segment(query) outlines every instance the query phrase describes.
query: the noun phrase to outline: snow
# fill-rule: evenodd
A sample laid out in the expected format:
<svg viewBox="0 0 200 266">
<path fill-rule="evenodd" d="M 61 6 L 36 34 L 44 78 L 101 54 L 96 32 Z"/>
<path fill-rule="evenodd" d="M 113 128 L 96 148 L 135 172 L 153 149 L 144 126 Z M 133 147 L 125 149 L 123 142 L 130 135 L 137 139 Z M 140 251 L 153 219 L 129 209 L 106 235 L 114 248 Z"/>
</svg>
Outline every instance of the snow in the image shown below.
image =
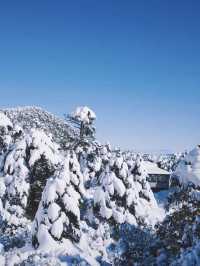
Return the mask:
<svg viewBox="0 0 200 266">
<path fill-rule="evenodd" d="M 63 232 L 63 217 L 64 213 L 59 219 L 54 222 L 51 228 L 51 232 L 52 234 L 55 238 L 60 239 Z"/>
<path fill-rule="evenodd" d="M 176 170 L 173 174 L 173 176 L 179 177 L 178 178 L 181 184 L 185 184 L 192 183 L 196 186 L 200 186 L 200 146 L 196 146 L 185 158 L 182 159 L 178 165 Z"/>
<path fill-rule="evenodd" d="M 103 145 L 94 141 L 88 142 L 88 146 L 79 147 L 75 150 L 71 149 L 63 149 L 57 144 L 50 132 L 34 129 L 22 128 L 14 123 L 11 130 L 4 137 L 4 141 L 8 145 L 6 152 L 2 152 L 1 157 L 2 172 L 0 174 L 0 217 L 7 222 L 14 236 L 17 227 L 27 230 L 32 223 L 32 228 L 27 234 L 25 244 L 22 248 L 12 248 L 7 252 L 0 245 L 0 253 L 4 254 L 6 259 L 6 265 L 22 265 L 28 265 L 29 262 L 22 262 L 31 257 L 33 265 L 71 265 L 74 259 L 80 261 L 80 265 L 99 265 L 96 259 L 101 260 L 101 265 L 112 264 L 108 251 L 109 245 L 114 243 L 116 235 L 115 228 L 120 229 L 123 224 L 132 225 L 140 230 L 155 226 L 156 222 L 161 222 L 165 215 L 164 206 L 166 195 L 154 195 L 146 179 L 148 174 L 168 174 L 168 172 L 158 168 L 154 163 L 144 162 L 140 156 L 134 156 L 130 153 L 124 153 L 119 150 L 112 152 L 109 144 Z M 40 182 L 39 178 L 35 180 L 32 171 L 37 161 L 44 156 L 54 170 L 44 181 L 40 203 L 33 221 L 29 221 L 25 218 L 27 202 L 29 198 L 32 180 Z M 90 127 L 97 116 L 92 110 L 85 106 L 77 108 L 74 114 L 74 118 Z M 196 150 L 190 154 L 191 168 L 191 173 L 199 175 L 199 154 Z M 200 198 L 199 193 L 195 191 L 191 193 L 194 198 Z M 22 131 L 16 141 L 13 137 L 15 133 Z M 35 117 L 35 123 L 39 123 L 39 118 Z M 18 111 L 23 112 L 23 109 Z"/>
<path fill-rule="evenodd" d="M 113 179 L 113 182 L 114 188 L 117 193 L 120 197 L 123 197 L 124 193 L 125 195 L 126 189 L 123 183 L 120 179 L 115 176 Z"/>
<path fill-rule="evenodd" d="M 58 117 L 46 111 L 39 107 L 35 106 L 23 106 L 25 107 L 7 108 L 2 110 L 9 118 L 12 122 L 13 124 L 17 124 L 23 128 L 24 130 L 29 131 L 33 128 L 42 130 L 48 134 L 48 133 L 52 133 L 53 137 L 53 138 L 57 143 L 61 143 L 64 135 L 65 136 L 73 137 L 75 133 L 75 132 L 65 120 Z"/>
<path fill-rule="evenodd" d="M 171 174 L 167 171 L 158 167 L 156 163 L 153 163 L 149 161 L 144 161 L 143 164 L 144 168 L 145 168 L 147 173 L 150 174 L 164 175 L 168 175 Z"/>
<path fill-rule="evenodd" d="M 4 249 L 4 245 L 0 243 L 0 254 L 3 253 Z"/>
<path fill-rule="evenodd" d="M 71 196 L 66 194 L 63 197 L 63 202 L 67 211 L 69 211 L 75 214 L 76 217 L 77 215 L 78 219 L 80 219 L 80 212 L 78 206 L 77 208 L 78 201 L 74 200 L 76 199 Z"/>
<path fill-rule="evenodd" d="M 0 255 L 0 264 L 1 266 L 5 266 L 6 265 L 5 261 L 5 257 L 2 255 Z"/>
<path fill-rule="evenodd" d="M 58 198 L 58 196 L 56 192 L 56 190 L 55 183 L 53 179 L 49 179 L 47 183 L 46 187 L 43 194 L 43 198 L 42 196 L 43 199 L 47 204 L 55 202 L 53 201 Z"/>
<path fill-rule="evenodd" d="M 125 222 L 125 217 L 123 211 L 119 211 L 115 209 L 113 209 L 113 213 L 112 214 L 115 221 L 119 224 L 121 224 Z"/>
<path fill-rule="evenodd" d="M 91 120 L 95 120 L 96 119 L 96 115 L 91 109 L 86 106 L 80 106 L 82 107 L 77 107 L 75 111 L 75 112 L 71 115 L 75 118 L 80 121 L 84 123 L 89 124 Z"/>
<path fill-rule="evenodd" d="M 8 129 L 8 127 L 13 128 L 13 124 L 12 123 L 10 120 L 4 113 L 0 112 L 0 127 L 2 127 Z"/>
<path fill-rule="evenodd" d="M 5 193 L 6 189 L 6 187 L 4 181 L 2 177 L 0 177 L 0 198 L 2 198 Z"/>
<path fill-rule="evenodd" d="M 34 165 L 35 162 L 41 158 L 41 155 L 44 155 L 48 160 L 54 164 L 60 163 L 59 162 L 59 157 L 57 153 L 58 147 L 58 145 L 52 142 L 51 136 L 47 136 L 43 131 L 33 129 L 31 132 L 31 141 L 30 146 L 32 146 L 35 148 L 31 150 L 31 154 L 29 162 L 30 166 Z"/>
<path fill-rule="evenodd" d="M 55 203 L 53 202 L 48 208 L 48 215 L 49 219 L 53 222 L 59 217 L 60 211 L 61 210 L 60 206 L 59 206 Z"/>
<path fill-rule="evenodd" d="M 38 236 L 38 241 L 40 244 L 39 248 L 42 250 L 46 250 L 55 249 L 59 247 L 58 243 L 51 237 L 49 233 L 48 228 L 46 225 L 42 224 L 41 224 L 38 231 L 37 238 Z"/>
</svg>

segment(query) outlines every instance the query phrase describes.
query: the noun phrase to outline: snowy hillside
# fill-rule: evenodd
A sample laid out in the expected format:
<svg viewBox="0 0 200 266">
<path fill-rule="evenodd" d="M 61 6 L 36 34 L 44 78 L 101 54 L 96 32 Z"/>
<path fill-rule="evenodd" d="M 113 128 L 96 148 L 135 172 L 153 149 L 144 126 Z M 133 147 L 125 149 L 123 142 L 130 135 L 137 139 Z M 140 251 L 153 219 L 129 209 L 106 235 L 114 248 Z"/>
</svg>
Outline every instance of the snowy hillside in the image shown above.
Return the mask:
<svg viewBox="0 0 200 266">
<path fill-rule="evenodd" d="M 199 229 L 199 206 L 200 192 L 196 182 L 199 171 L 199 147 L 192 151 L 189 155 L 192 170 L 187 173 L 179 171 L 180 179 L 189 181 L 172 190 L 169 198 L 165 197 L 165 203 L 161 204 L 157 202 L 148 182 L 148 163 L 143 161 L 142 156 L 127 152 L 122 152 L 118 149 L 113 151 L 110 144 L 100 144 L 95 137 L 96 130 L 95 125 L 96 114 L 89 108 L 85 106 L 78 108 L 68 116 L 68 123 L 39 108 L 31 107 L 8 109 L 0 113 L 0 265 L 10 266 L 21 265 L 41 266 L 84 265 L 178 265 L 179 261 L 184 261 L 188 260 L 187 252 L 191 254 L 195 250 L 193 261 L 198 261 Z M 177 170 L 181 170 L 182 160 L 178 164 Z"/>
<path fill-rule="evenodd" d="M 58 117 L 46 111 L 39 107 L 31 106 L 27 106 L 25 107 L 10 108 L 2 109 L 0 111 L 4 112 L 8 118 L 13 122 L 11 123 L 17 124 L 23 128 L 23 129 L 30 130 L 31 128 L 35 128 L 43 130 L 47 133 L 52 133 L 53 137 L 56 142 L 60 143 L 63 141 L 70 141 L 74 136 L 75 132 L 65 120 Z"/>
</svg>

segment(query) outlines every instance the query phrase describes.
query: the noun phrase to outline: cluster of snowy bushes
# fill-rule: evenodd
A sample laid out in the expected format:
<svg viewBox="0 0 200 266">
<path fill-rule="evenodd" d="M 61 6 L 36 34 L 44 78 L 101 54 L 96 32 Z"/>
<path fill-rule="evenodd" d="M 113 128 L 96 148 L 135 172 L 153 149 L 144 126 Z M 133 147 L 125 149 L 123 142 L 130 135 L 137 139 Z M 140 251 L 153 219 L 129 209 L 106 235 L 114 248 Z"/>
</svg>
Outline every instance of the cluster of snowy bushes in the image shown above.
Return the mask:
<svg viewBox="0 0 200 266">
<path fill-rule="evenodd" d="M 6 111 L 9 117 L 2 112 L 0 114 L 0 217 L 0 262 L 9 265 L 60 265 L 64 263 L 70 265 L 134 265 L 166 265 L 161 263 L 171 263 L 183 259 L 194 250 L 198 250 L 199 206 L 199 194 L 197 181 L 198 171 L 198 150 L 193 152 L 186 158 L 182 159 L 177 168 L 181 187 L 174 192 L 169 199 L 168 206 L 168 214 L 164 220 L 165 211 L 158 206 L 147 180 L 147 174 L 141 156 L 130 153 L 132 152 L 123 153 L 119 150 L 112 150 L 109 143 L 103 145 L 96 141 L 94 123 L 96 116 L 94 112 L 87 107 L 79 107 L 72 114 L 67 116 L 67 125 L 71 128 L 71 132 L 76 132 L 72 138 L 66 138 L 68 142 L 59 142 L 58 125 L 53 116 L 47 116 L 50 120 L 46 120 L 45 131 L 40 125 L 41 119 L 38 123 L 38 109 L 30 109 L 24 113 L 22 109 Z M 187 164 L 188 174 L 180 170 L 183 160 L 189 160 Z M 29 127 L 28 117 L 33 117 L 37 128 Z M 20 123 L 21 127 L 16 122 L 20 121 L 19 117 L 26 120 Z M 53 131 L 53 136 L 49 130 L 53 127 L 57 127 Z M 180 241 L 186 243 L 182 252 L 183 246 Z M 40 110 L 43 118 L 45 113 Z M 182 203 L 185 196 L 185 205 Z M 188 181 L 192 181 L 193 187 Z"/>
</svg>

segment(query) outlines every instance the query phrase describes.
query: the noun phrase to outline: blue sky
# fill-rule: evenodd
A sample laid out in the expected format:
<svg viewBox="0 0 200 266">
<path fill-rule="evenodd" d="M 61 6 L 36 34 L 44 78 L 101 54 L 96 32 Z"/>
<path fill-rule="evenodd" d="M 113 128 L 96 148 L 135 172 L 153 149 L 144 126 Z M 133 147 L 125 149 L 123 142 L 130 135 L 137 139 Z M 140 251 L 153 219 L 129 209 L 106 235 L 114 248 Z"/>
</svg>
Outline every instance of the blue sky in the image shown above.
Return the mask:
<svg viewBox="0 0 200 266">
<path fill-rule="evenodd" d="M 127 148 L 146 150 L 158 150 L 163 149 L 182 150 L 186 148 L 191 148 L 200 141 L 200 42 L 200 1 L 171 0 L 167 1 L 154 0 L 148 1 L 91 0 L 57 1 L 11 1 L 7 0 L 0 4 L 0 106 L 39 105 L 59 115 L 69 112 L 79 105 L 87 105 L 94 109 L 98 116 L 97 125 L 98 136 L 102 141 L 109 140 L 112 144 Z"/>
</svg>

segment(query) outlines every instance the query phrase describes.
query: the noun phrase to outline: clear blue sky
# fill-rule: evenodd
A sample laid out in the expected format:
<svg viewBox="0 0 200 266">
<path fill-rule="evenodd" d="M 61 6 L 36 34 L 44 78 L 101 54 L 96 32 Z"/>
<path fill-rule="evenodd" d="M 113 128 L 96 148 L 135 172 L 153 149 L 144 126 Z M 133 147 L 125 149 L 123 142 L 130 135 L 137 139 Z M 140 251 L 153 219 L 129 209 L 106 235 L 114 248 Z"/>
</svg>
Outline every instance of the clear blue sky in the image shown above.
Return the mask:
<svg viewBox="0 0 200 266">
<path fill-rule="evenodd" d="M 60 115 L 71 111 L 78 105 L 88 105 L 96 111 L 98 118 L 97 123 L 98 137 L 102 140 L 110 140 L 114 145 L 145 150 L 174 149 L 180 150 L 192 147 L 200 141 L 200 1 L 172 0 L 144 0 L 133 1 L 105 0 L 37 1 L 23 1 L 1 1 L 0 8 L 0 106 L 37 105 L 44 107 L 48 110 Z"/>
</svg>

